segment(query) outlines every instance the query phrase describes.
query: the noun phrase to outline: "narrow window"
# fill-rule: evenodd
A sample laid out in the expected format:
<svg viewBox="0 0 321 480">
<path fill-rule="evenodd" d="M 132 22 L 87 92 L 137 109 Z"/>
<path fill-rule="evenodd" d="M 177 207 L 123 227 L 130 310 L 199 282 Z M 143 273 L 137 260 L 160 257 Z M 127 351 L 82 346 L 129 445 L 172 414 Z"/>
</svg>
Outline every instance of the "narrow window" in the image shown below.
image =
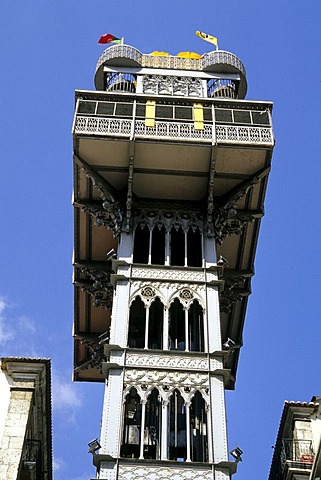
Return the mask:
<svg viewBox="0 0 321 480">
<path fill-rule="evenodd" d="M 133 302 L 130 308 L 129 322 L 128 337 L 128 346 L 132 348 L 144 348 L 145 338 L 146 311 L 146 310 L 143 302 L 138 296 Z"/>
<path fill-rule="evenodd" d="M 183 398 L 178 390 L 175 390 L 170 398 L 170 410 L 169 433 L 169 459 L 179 461 L 186 461 L 186 407 L 185 402 Z"/>
<path fill-rule="evenodd" d="M 146 224 L 143 229 L 138 225 L 135 231 L 134 244 L 133 262 L 136 263 L 148 264 L 149 250 L 149 245 L 150 233 Z"/>
<path fill-rule="evenodd" d="M 182 305 L 177 298 L 171 305 L 169 311 L 169 349 L 174 350 L 185 350 L 185 313 Z"/>
<path fill-rule="evenodd" d="M 202 267 L 202 237 L 200 232 L 198 229 L 194 232 L 190 227 L 187 234 L 187 262 L 188 266 L 193 267 Z"/>
<path fill-rule="evenodd" d="M 181 227 L 177 230 L 173 227 L 171 230 L 171 266 L 185 266 L 185 235 Z"/>
<path fill-rule="evenodd" d="M 152 233 L 152 237 L 151 260 L 151 264 L 158 265 L 164 265 L 165 261 L 165 229 L 163 226 L 160 230 L 157 226 L 155 226 Z"/>
<path fill-rule="evenodd" d="M 200 392 L 197 392 L 193 398 L 191 404 L 191 408 L 190 412 L 191 416 L 191 460 L 197 462 L 208 462 L 208 452 L 207 429 L 207 420 L 206 407 L 205 402 Z"/>
<path fill-rule="evenodd" d="M 204 333 L 203 314 L 203 310 L 200 304 L 195 299 L 188 312 L 188 327 L 189 331 L 188 333 L 189 347 L 189 351 L 197 351 L 199 352 L 204 351 Z"/>
<path fill-rule="evenodd" d="M 161 403 L 158 390 L 154 389 L 148 398 L 146 405 L 145 421 L 144 444 L 144 459 L 161 459 L 161 414 L 162 410 L 161 407 Z"/>
<path fill-rule="evenodd" d="M 148 349 L 163 349 L 163 319 L 164 307 L 162 303 L 159 298 L 156 298 L 154 302 L 151 304 L 149 312 L 149 320 L 148 343 Z"/>
<path fill-rule="evenodd" d="M 124 416 L 123 438 L 121 450 L 121 457 L 128 458 L 139 458 L 140 446 L 140 436 L 141 414 L 141 407 L 140 398 L 135 388 L 133 386 L 126 397 Z"/>
</svg>

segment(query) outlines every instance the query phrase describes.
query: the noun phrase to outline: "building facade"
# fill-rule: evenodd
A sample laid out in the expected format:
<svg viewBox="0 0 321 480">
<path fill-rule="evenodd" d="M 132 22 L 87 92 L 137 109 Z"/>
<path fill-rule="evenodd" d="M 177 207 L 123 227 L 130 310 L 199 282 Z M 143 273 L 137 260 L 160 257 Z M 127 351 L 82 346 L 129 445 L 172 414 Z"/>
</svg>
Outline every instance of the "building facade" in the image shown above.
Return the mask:
<svg viewBox="0 0 321 480">
<path fill-rule="evenodd" d="M 269 477 L 269 480 L 320 480 L 321 476 L 321 420 L 320 397 L 313 397 L 311 402 L 285 402 L 273 455 Z"/>
<path fill-rule="evenodd" d="M 100 441 L 92 449 L 98 479 L 141 480 L 146 478 L 228 480 L 236 470 L 239 451 L 228 457 L 224 390 L 234 388 L 245 313 L 254 269 L 254 259 L 274 141 L 271 119 L 272 103 L 244 100 L 247 88 L 244 66 L 234 54 L 219 50 L 200 55 L 184 52 L 173 57 L 161 51 L 146 55 L 129 45 L 115 45 L 107 49 L 98 60 L 95 77 L 96 91 L 76 91 L 76 109 L 73 127 L 74 147 L 74 186 L 75 234 L 74 267 L 75 302 L 74 339 L 74 380 L 106 382 Z"/>
<path fill-rule="evenodd" d="M 0 359 L 0 447 L 0 478 L 8 480 L 52 480 L 52 445 L 51 422 L 51 395 L 50 372 L 50 360 L 44 359 L 37 359 L 8 357 Z"/>
</svg>

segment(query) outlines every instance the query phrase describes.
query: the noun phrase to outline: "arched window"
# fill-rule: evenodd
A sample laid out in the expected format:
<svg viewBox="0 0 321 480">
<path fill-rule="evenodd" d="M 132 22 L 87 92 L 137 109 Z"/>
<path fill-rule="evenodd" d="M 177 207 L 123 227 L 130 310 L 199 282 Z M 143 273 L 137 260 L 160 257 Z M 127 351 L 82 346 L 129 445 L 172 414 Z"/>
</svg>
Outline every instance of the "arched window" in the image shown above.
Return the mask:
<svg viewBox="0 0 321 480">
<path fill-rule="evenodd" d="M 121 447 L 121 457 L 128 458 L 139 458 L 140 450 L 140 436 L 141 414 L 141 405 L 140 398 L 135 388 L 133 386 L 127 395 L 125 403 L 122 446 Z"/>
<path fill-rule="evenodd" d="M 163 226 L 160 230 L 157 226 L 155 226 L 152 232 L 151 258 L 151 264 L 156 265 L 164 265 L 165 263 L 165 236 L 166 234 L 165 229 Z"/>
<path fill-rule="evenodd" d="M 182 396 L 178 390 L 175 390 L 170 398 L 170 402 L 169 409 L 170 407 L 169 422 L 169 460 L 185 461 L 187 452 L 186 451 L 186 407 L 185 402 Z"/>
<path fill-rule="evenodd" d="M 203 310 L 201 306 L 196 299 L 189 308 L 188 315 L 188 326 L 189 332 L 188 330 L 189 351 L 195 351 L 199 352 L 204 351 L 204 333 L 203 314 Z"/>
<path fill-rule="evenodd" d="M 162 417 L 161 419 L 162 409 L 158 389 L 153 389 L 146 402 L 145 421 L 144 444 L 144 459 L 161 459 L 161 427 Z"/>
<path fill-rule="evenodd" d="M 184 309 L 182 305 L 178 299 L 175 299 L 171 305 L 169 311 L 169 350 L 185 350 L 185 314 Z"/>
<path fill-rule="evenodd" d="M 185 235 L 181 226 L 177 231 L 173 226 L 170 233 L 170 249 L 171 247 L 170 256 L 170 264 L 173 266 L 185 266 Z"/>
<path fill-rule="evenodd" d="M 163 323 L 164 307 L 162 303 L 159 298 L 156 298 L 154 302 L 151 305 L 149 311 L 149 317 L 148 340 L 148 349 L 163 349 Z"/>
<path fill-rule="evenodd" d="M 191 267 L 202 267 L 202 238 L 201 234 L 199 230 L 193 231 L 190 227 L 187 234 L 187 265 Z"/>
<path fill-rule="evenodd" d="M 191 442 L 190 450 L 191 452 L 191 460 L 197 462 L 208 462 L 208 450 L 207 427 L 207 418 L 206 407 L 205 402 L 200 392 L 196 392 L 196 393 L 192 400 L 190 409 L 191 431 L 191 436 L 190 434 Z"/>
<path fill-rule="evenodd" d="M 133 262 L 136 263 L 148 264 L 149 254 L 150 231 L 146 224 L 143 229 L 138 225 L 135 231 L 134 241 L 133 258 Z"/>
<path fill-rule="evenodd" d="M 146 310 L 143 302 L 138 296 L 133 302 L 130 308 L 129 322 L 128 337 L 128 346 L 132 348 L 144 348 L 145 342 L 145 337 L 146 315 Z"/>
</svg>

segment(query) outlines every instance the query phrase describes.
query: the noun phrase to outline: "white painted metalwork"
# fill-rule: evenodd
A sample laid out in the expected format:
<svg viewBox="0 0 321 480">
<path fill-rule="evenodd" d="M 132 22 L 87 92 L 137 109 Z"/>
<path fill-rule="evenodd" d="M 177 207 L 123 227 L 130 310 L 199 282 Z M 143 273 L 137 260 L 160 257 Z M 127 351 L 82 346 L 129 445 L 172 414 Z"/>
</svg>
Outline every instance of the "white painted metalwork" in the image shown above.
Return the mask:
<svg viewBox="0 0 321 480">
<path fill-rule="evenodd" d="M 256 144 L 273 145 L 274 143 L 273 136 L 271 128 L 259 127 L 236 126 L 217 125 L 216 127 L 217 143 L 237 143 Z"/>
<path fill-rule="evenodd" d="M 131 59 L 140 64 L 142 63 L 142 53 L 134 47 L 127 45 L 113 45 L 105 50 L 99 58 L 96 66 L 96 70 L 107 61 L 117 58 L 121 57 Z"/>
<path fill-rule="evenodd" d="M 145 480 L 146 478 L 176 480 L 213 480 L 213 475 L 211 467 L 205 467 L 193 466 L 193 468 L 175 465 L 166 466 L 148 465 L 137 461 L 131 465 L 124 462 L 120 462 L 118 480 Z"/>
<path fill-rule="evenodd" d="M 192 122 L 187 123 L 179 122 L 165 122 L 156 121 L 154 127 L 147 127 L 144 120 L 136 120 L 134 130 L 136 138 L 154 138 L 175 141 L 191 141 L 212 142 L 213 135 L 212 130 L 212 124 L 205 124 L 204 129 L 196 130 Z M 273 146 L 274 142 L 272 129 L 264 127 L 225 125 L 215 125 L 217 143 L 239 143 L 243 144 L 268 145 Z M 81 116 L 77 116 L 75 122 L 74 129 L 74 133 L 79 134 L 100 135 L 130 137 L 132 124 L 133 120 L 114 118 Z"/>
<path fill-rule="evenodd" d="M 218 64 L 221 65 L 232 65 L 241 72 L 242 72 L 244 76 L 246 75 L 245 68 L 242 62 L 238 58 L 237 56 L 230 52 L 219 50 L 213 51 L 203 55 L 201 61 L 202 69 L 206 69 L 210 66 Z"/>
<path fill-rule="evenodd" d="M 203 130 L 196 130 L 193 123 L 167 122 L 160 122 L 156 121 L 154 127 L 146 127 L 145 121 L 137 120 L 135 124 L 135 136 L 138 138 L 146 137 L 148 138 L 152 137 L 160 139 L 177 140 L 181 141 L 184 140 L 211 141 L 212 137 L 212 128 L 211 124 L 205 125 Z"/>
<path fill-rule="evenodd" d="M 111 118 L 77 116 L 74 129 L 74 133 L 79 134 L 109 135 L 113 136 L 114 135 L 126 137 L 130 137 L 131 130 L 132 120 L 119 119 Z"/>
</svg>

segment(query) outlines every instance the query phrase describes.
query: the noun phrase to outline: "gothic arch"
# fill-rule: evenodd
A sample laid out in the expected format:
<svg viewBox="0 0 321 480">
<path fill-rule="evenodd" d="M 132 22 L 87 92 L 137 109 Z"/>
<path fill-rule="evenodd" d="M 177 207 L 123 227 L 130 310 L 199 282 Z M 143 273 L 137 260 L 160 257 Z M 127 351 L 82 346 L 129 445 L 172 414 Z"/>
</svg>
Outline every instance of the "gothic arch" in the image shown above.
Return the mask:
<svg viewBox="0 0 321 480">
<path fill-rule="evenodd" d="M 148 306 L 158 297 L 165 307 L 166 307 L 166 300 L 164 297 L 163 293 L 158 288 L 151 284 L 147 284 L 143 286 L 141 286 L 134 291 L 130 296 L 129 303 L 129 307 L 137 297 L 140 297 L 146 306 Z"/>
<path fill-rule="evenodd" d="M 177 297 L 184 308 L 189 308 L 190 304 L 195 300 L 199 301 L 198 302 L 201 306 L 203 310 L 203 314 L 205 311 L 204 301 L 200 294 L 194 289 L 188 286 L 182 286 L 172 294 L 169 298 L 167 302 L 168 309 L 173 302 Z"/>
</svg>

